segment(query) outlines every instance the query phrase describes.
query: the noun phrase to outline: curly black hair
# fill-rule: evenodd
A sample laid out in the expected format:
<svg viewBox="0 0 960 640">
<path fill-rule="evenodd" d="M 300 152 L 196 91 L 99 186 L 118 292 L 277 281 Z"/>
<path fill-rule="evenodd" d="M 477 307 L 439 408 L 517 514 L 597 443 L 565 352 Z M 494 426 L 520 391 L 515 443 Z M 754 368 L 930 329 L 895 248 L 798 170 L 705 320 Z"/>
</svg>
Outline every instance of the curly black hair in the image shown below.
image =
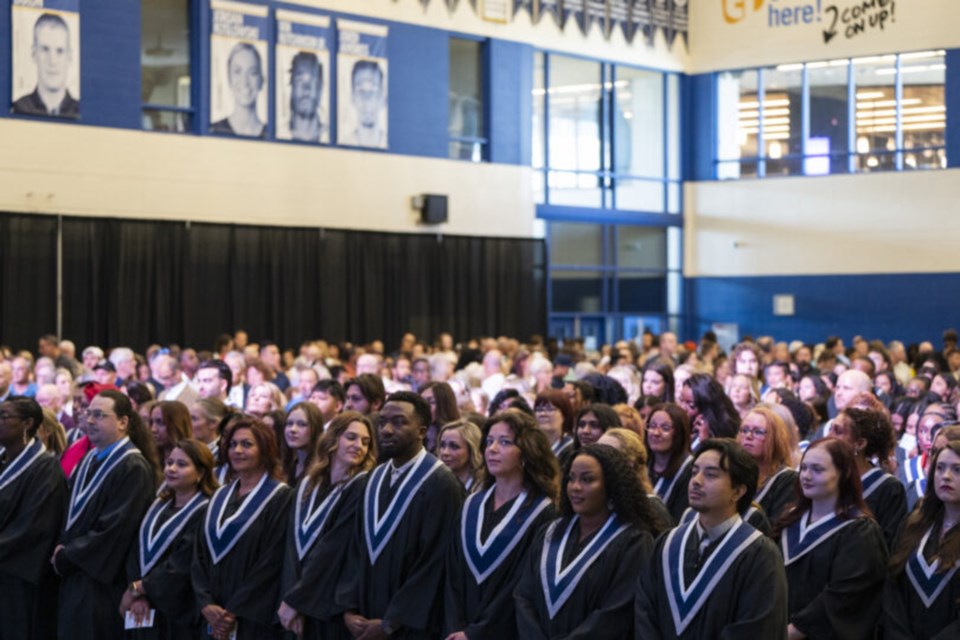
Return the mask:
<svg viewBox="0 0 960 640">
<path fill-rule="evenodd" d="M 896 439 L 895 432 L 889 417 L 885 412 L 871 409 L 863 409 L 850 407 L 841 412 L 850 419 L 853 425 L 853 437 L 854 441 L 861 438 L 865 439 L 865 446 L 861 454 L 867 458 L 877 457 L 881 461 L 887 460 L 893 452 L 896 445 Z"/>
<path fill-rule="evenodd" d="M 621 522 L 631 524 L 656 536 L 660 531 L 660 523 L 647 498 L 643 491 L 636 473 L 623 453 L 608 445 L 592 444 L 581 448 L 571 457 L 564 466 L 561 494 L 561 513 L 564 518 L 571 518 L 574 514 L 567 492 L 570 470 L 575 459 L 585 455 L 594 458 L 601 466 L 606 493 L 609 501 L 613 503 L 613 511 Z"/>
</svg>

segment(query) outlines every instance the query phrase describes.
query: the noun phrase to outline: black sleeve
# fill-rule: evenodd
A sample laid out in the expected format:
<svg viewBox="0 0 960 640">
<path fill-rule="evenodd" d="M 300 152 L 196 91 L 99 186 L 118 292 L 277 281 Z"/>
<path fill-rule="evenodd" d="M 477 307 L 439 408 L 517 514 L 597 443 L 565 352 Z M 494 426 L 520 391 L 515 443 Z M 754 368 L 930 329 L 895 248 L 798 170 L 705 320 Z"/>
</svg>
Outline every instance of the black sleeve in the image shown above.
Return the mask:
<svg viewBox="0 0 960 640">
<path fill-rule="evenodd" d="M 204 521 L 202 520 L 197 528 L 193 541 L 193 559 L 190 569 L 191 583 L 197 603 L 197 609 L 201 610 L 211 604 L 221 604 L 214 601 L 211 591 L 210 571 L 212 562 L 210 555 L 204 530 Z"/>
<path fill-rule="evenodd" d="M 753 545 L 755 547 L 744 552 L 752 554 L 748 562 L 741 565 L 744 575 L 738 582 L 740 586 L 737 601 L 737 610 L 732 616 L 733 622 L 724 626 L 720 636 L 721 640 L 782 638 L 785 634 L 787 623 L 787 587 L 785 573 L 781 557 L 773 542 L 764 537 Z"/>
<path fill-rule="evenodd" d="M 883 602 L 883 637 L 887 640 L 913 640 L 913 634 L 911 630 L 910 618 L 907 605 L 904 599 L 902 590 L 905 586 L 906 576 L 902 571 L 898 576 L 889 575 L 884 585 Z"/>
<path fill-rule="evenodd" d="M 456 535 L 452 536 L 447 551 L 445 561 L 446 578 L 444 593 L 444 636 L 461 631 L 465 631 L 467 624 L 466 616 L 463 604 L 466 598 L 466 584 L 468 570 L 460 542 L 460 536 L 463 532 L 458 531 Z M 468 638 L 475 635 L 467 633 Z M 508 590 L 507 596 L 512 597 Z"/>
<path fill-rule="evenodd" d="M 150 603 L 160 610 L 169 612 L 180 610 L 185 594 L 190 588 L 191 570 L 196 534 L 205 515 L 205 510 L 201 508 L 191 516 L 190 520 L 164 555 L 163 559 L 155 565 L 147 575 L 142 577 L 143 588 Z"/>
<path fill-rule="evenodd" d="M 634 609 L 634 618 L 635 638 L 642 640 L 660 640 L 664 637 L 661 631 L 660 613 L 662 609 L 660 602 L 660 559 L 669 530 L 659 537 L 650 558 L 638 573 Z M 668 619 L 665 624 L 673 624 Z"/>
<path fill-rule="evenodd" d="M 527 640 L 549 640 L 543 629 L 535 600 L 543 596 L 539 593 L 540 585 L 539 574 L 541 553 L 545 543 L 544 538 L 550 526 L 545 526 L 537 535 L 526 560 L 522 575 L 514 592 L 517 619 L 518 637 Z"/>
</svg>

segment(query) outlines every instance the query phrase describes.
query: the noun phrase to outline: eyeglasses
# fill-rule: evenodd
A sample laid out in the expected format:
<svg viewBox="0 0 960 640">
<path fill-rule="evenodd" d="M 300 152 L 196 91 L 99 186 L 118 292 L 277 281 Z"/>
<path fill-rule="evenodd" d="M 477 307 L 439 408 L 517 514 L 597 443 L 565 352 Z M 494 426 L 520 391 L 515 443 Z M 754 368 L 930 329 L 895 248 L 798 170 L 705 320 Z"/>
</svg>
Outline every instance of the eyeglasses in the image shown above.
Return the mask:
<svg viewBox="0 0 960 640">
<path fill-rule="evenodd" d="M 114 417 L 115 414 L 110 413 L 97 409 L 92 410 L 88 410 L 86 415 L 96 421 L 101 420 L 106 417 Z"/>
<path fill-rule="evenodd" d="M 534 408 L 535 413 L 547 415 L 553 414 L 557 412 L 557 408 L 549 404 L 539 405 Z"/>
<path fill-rule="evenodd" d="M 739 429 L 739 433 L 745 436 L 751 436 L 758 438 L 764 438 L 767 434 L 767 429 L 763 428 L 758 428 L 742 427 Z"/>
</svg>

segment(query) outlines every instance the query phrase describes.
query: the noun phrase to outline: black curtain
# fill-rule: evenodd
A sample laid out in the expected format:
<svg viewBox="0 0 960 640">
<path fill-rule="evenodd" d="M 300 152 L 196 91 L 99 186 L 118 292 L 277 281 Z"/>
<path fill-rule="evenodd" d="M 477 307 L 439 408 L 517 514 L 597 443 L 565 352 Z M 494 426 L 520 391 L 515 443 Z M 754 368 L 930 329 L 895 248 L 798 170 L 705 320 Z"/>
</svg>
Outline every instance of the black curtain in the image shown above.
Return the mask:
<svg viewBox="0 0 960 640">
<path fill-rule="evenodd" d="M 545 331 L 545 245 L 539 240 L 392 233 L 64 217 L 63 224 L 64 334 L 79 345 L 130 346 L 140 351 L 153 342 L 210 348 L 216 335 L 244 327 L 254 340 L 271 339 L 286 347 L 295 347 L 303 340 L 314 338 L 362 343 L 378 338 L 393 346 L 407 329 L 428 340 L 447 330 L 459 339 L 486 334 L 525 337 Z M 32 347 L 41 333 L 55 330 L 55 282 L 56 218 L 40 216 L 0 216 L 3 266 L 25 263 L 25 253 L 38 254 L 32 279 L 50 281 L 44 288 L 27 284 L 7 267 L 0 279 L 5 305 L 10 296 L 32 296 L 26 315 L 4 313 L 0 341 Z"/>
<path fill-rule="evenodd" d="M 56 256 L 57 218 L 53 216 L 0 214 L 0 343 L 16 350 L 28 349 L 36 352 L 39 335 L 56 332 Z"/>
</svg>

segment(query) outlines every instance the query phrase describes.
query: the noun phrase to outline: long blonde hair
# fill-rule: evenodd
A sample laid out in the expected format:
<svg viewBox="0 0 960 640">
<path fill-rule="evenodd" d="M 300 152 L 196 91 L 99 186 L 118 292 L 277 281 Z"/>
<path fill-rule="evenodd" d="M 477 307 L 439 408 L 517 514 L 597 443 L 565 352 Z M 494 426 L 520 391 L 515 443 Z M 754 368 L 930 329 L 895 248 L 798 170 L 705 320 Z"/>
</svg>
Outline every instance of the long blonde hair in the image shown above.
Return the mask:
<svg viewBox="0 0 960 640">
<path fill-rule="evenodd" d="M 367 427 L 370 437 L 370 443 L 367 454 L 361 462 L 350 471 L 350 478 L 363 471 L 368 471 L 375 468 L 378 456 L 376 434 L 370 419 L 358 412 L 349 411 L 339 414 L 333 419 L 317 445 L 315 460 L 306 473 L 303 481 L 308 483 L 307 490 L 304 495 L 309 496 L 315 488 L 331 484 L 332 461 L 339 446 L 340 437 L 344 434 L 352 423 L 359 422 Z"/>
</svg>

